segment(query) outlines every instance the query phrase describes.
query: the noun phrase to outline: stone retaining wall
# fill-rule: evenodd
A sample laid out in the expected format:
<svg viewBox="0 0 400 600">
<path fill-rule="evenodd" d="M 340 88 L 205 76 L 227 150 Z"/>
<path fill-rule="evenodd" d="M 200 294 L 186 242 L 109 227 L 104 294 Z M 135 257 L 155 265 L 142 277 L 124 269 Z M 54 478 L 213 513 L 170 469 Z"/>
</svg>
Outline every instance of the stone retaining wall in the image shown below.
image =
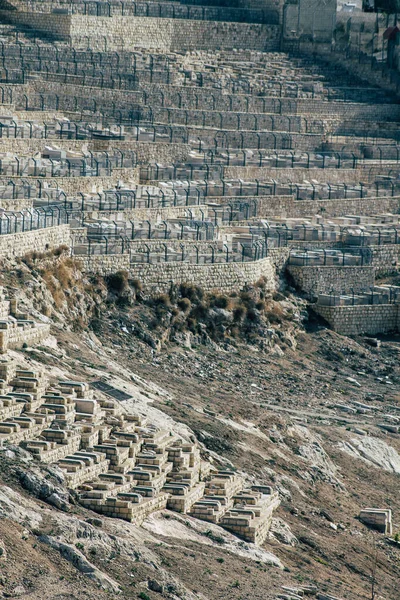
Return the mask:
<svg viewBox="0 0 400 600">
<path fill-rule="evenodd" d="M 366 215 L 387 213 L 398 214 L 400 210 L 400 196 L 393 196 L 375 197 L 365 198 L 355 198 L 324 200 L 295 200 L 293 196 L 288 195 L 286 196 L 245 196 L 233 198 L 245 202 L 258 201 L 257 216 L 261 218 L 276 217 L 301 218 L 319 214 L 326 216 Z M 225 204 L 228 197 L 216 196 L 209 199 L 215 204 Z"/>
<path fill-rule="evenodd" d="M 399 305 L 393 304 L 385 305 L 370 305 L 348 306 L 326 306 L 312 305 L 315 312 L 325 319 L 333 330 L 344 335 L 356 335 L 365 334 L 374 335 L 399 330 Z"/>
<path fill-rule="evenodd" d="M 246 23 L 203 21 L 179 19 L 122 16 L 106 17 L 52 13 L 37 13 L 10 11 L 0 11 L 0 16 L 16 24 L 28 26 L 35 30 L 41 31 L 59 39 L 69 39 L 76 49 L 90 47 L 95 50 L 128 50 L 134 47 L 151 48 L 167 51 L 227 49 L 240 48 L 259 50 L 278 50 L 280 27 L 276 25 L 266 25 Z"/>
<path fill-rule="evenodd" d="M 35 326 L 27 330 L 19 327 L 9 331 L 2 331 L 0 338 L 0 353 L 5 353 L 7 349 L 21 349 L 26 343 L 28 346 L 39 344 L 49 337 L 50 333 L 50 325 L 46 324 L 36 324 Z"/>
<path fill-rule="evenodd" d="M 188 217 L 190 211 L 194 219 L 200 219 L 203 217 L 208 218 L 208 207 L 204 205 L 197 205 L 188 207 L 180 206 L 176 207 L 152 208 L 144 208 L 128 209 L 117 211 L 95 211 L 85 213 L 85 219 L 108 219 L 111 221 L 127 220 L 144 221 L 149 220 L 153 223 L 160 222 L 164 220 L 180 218 L 185 219 Z M 202 211 L 203 215 L 199 212 Z"/>
<path fill-rule="evenodd" d="M 316 296 L 320 293 L 329 293 L 333 290 L 336 293 L 345 293 L 350 292 L 353 288 L 355 292 L 367 290 L 374 285 L 375 279 L 375 267 L 367 266 L 354 267 L 350 266 L 289 266 L 287 268 L 297 287 L 311 296 Z"/>
<path fill-rule="evenodd" d="M 253 284 L 264 276 L 267 281 L 267 289 L 271 291 L 275 290 L 275 271 L 274 266 L 270 258 L 265 258 L 255 262 L 210 264 L 206 265 L 198 265 L 186 263 L 141 264 L 131 265 L 130 276 L 141 281 L 147 293 L 157 294 L 166 293 L 172 284 L 186 283 L 199 286 L 206 292 L 217 291 L 221 293 L 230 293 L 234 291 L 239 291 L 247 284 Z"/>
<path fill-rule="evenodd" d="M 75 262 L 83 272 L 94 273 L 104 276 L 115 273 L 121 270 L 125 271 L 129 271 L 130 265 L 130 259 L 129 254 L 112 254 L 108 255 L 77 256 L 73 257 Z"/>
<path fill-rule="evenodd" d="M 360 198 L 339 199 L 327 200 L 301 200 L 297 201 L 293 198 L 289 196 L 281 197 L 259 197 L 259 202 L 258 217 L 272 217 L 274 216 L 300 218 L 322 213 L 325 216 L 345 216 L 351 214 L 360 215 L 364 215 L 388 213 L 398 214 L 400 197 Z"/>
<path fill-rule="evenodd" d="M 136 153 L 138 163 L 147 165 L 150 162 L 154 161 L 162 164 L 182 161 L 186 160 L 190 149 L 188 145 L 184 144 L 170 144 L 157 142 L 144 142 L 113 140 L 98 140 L 85 140 L 84 144 L 90 150 L 95 152 L 108 151 L 114 148 L 119 148 L 123 153 L 125 149 L 130 150 Z M 81 152 L 83 144 L 81 140 L 37 139 L 18 139 L 2 137 L 1 142 L 2 152 L 11 152 L 15 154 L 24 153 L 34 153 L 43 151 L 45 146 L 49 146 L 67 150 Z M 25 113 L 24 120 L 28 118 L 32 119 L 31 112 Z M 39 120 L 44 121 L 43 113 Z M 118 170 L 114 171 L 118 176 Z"/>
<path fill-rule="evenodd" d="M 247 284 L 253 284 L 262 277 L 267 278 L 267 288 L 272 292 L 275 288 L 275 266 L 271 258 L 265 258 L 255 262 L 235 263 L 225 263 L 202 265 L 186 263 L 144 263 L 130 264 L 129 254 L 121 255 L 96 255 L 88 257 L 74 256 L 74 260 L 84 272 L 96 273 L 104 276 L 122 270 L 129 271 L 130 277 L 138 280 L 142 283 L 146 293 L 159 294 L 167 292 L 172 284 L 188 283 L 199 286 L 206 292 L 210 292 L 214 290 L 224 293 L 239 291 Z"/>
<path fill-rule="evenodd" d="M 45 252 L 46 250 L 58 248 L 62 245 L 70 246 L 71 242 L 71 234 L 69 225 L 59 225 L 61 226 L 50 227 L 37 230 L 5 235 L 0 235 L 0 258 L 6 258 L 21 257 L 30 252 Z"/>
<path fill-rule="evenodd" d="M 0 207 L 8 211 L 19 211 L 32 208 L 33 204 L 33 199 L 29 198 L 22 198 L 6 199 L 2 198 L 0 201 Z"/>
<path fill-rule="evenodd" d="M 156 294 L 167 292 L 171 284 L 190 283 L 202 287 L 206 293 L 215 290 L 224 293 L 241 290 L 245 284 L 253 284 L 262 277 L 267 278 L 267 289 L 274 290 L 276 286 L 276 274 L 283 270 L 288 258 L 289 248 L 270 249 L 268 257 L 257 261 L 232 263 L 223 263 L 200 265 L 183 262 L 131 263 L 129 254 L 120 254 L 81 256 L 74 256 L 74 260 L 83 272 L 94 273 L 104 276 L 122 270 L 129 271 L 131 278 L 139 280 L 147 293 Z M 157 242 L 153 242 L 155 250 Z"/>
<path fill-rule="evenodd" d="M 0 10 L 0 17 L 3 22 L 10 22 L 17 25 L 23 25 L 28 26 L 35 30 L 49 34 L 58 39 L 65 39 L 71 34 L 71 19 L 70 15 L 65 14 L 21 12 L 15 11 Z"/>
<path fill-rule="evenodd" d="M 399 269 L 398 265 L 400 258 L 400 244 L 388 244 L 386 245 L 379 245 L 371 246 L 372 254 L 372 265 L 375 267 L 376 275 L 382 275 L 396 271 Z"/>
<path fill-rule="evenodd" d="M 239 178 L 244 180 L 255 179 L 263 180 L 268 172 L 268 177 L 280 181 L 291 181 L 295 183 L 300 183 L 305 179 L 309 181 L 314 179 L 320 182 L 328 182 L 332 184 L 358 184 L 360 181 L 364 183 L 374 182 L 376 173 L 381 174 L 385 169 L 385 166 L 375 169 L 361 165 L 354 169 L 332 168 L 305 168 L 301 167 L 289 168 L 257 167 L 253 166 L 247 167 L 241 167 L 237 166 L 229 167 L 224 167 L 224 177 L 228 179 L 231 178 L 235 179 Z M 385 170 L 390 170 L 388 166 Z"/>
<path fill-rule="evenodd" d="M 114 17 L 97 17 L 72 15 L 70 28 L 72 44 L 76 48 L 87 47 L 89 37 L 90 48 L 104 50 L 105 36 L 108 50 L 126 50 L 134 47 L 151 48 L 168 51 L 225 49 L 242 48 L 258 50 L 277 50 L 280 31 L 279 26 L 241 23 L 202 21 L 178 19 L 118 16 Z"/>
</svg>

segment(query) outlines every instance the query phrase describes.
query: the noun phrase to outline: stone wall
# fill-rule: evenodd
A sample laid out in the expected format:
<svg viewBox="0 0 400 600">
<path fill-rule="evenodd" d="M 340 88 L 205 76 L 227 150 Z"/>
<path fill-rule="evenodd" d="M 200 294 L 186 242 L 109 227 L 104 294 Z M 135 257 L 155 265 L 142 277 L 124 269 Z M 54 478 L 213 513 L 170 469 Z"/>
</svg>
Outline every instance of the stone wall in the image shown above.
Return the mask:
<svg viewBox="0 0 400 600">
<path fill-rule="evenodd" d="M 282 275 L 284 270 L 286 267 L 290 252 L 290 247 L 283 247 L 279 248 L 268 249 L 268 257 L 271 261 L 275 268 L 277 274 Z"/>
<path fill-rule="evenodd" d="M 275 216 L 299 218 L 305 217 L 317 214 L 322 214 L 325 216 L 345 216 L 351 214 L 360 215 L 364 215 L 388 213 L 399 214 L 399 206 L 400 197 L 394 197 L 334 199 L 332 200 L 295 200 L 290 196 L 279 197 L 267 196 L 265 197 L 258 197 L 259 206 L 257 215 L 260 217 L 271 217 Z M 253 197 L 250 199 L 257 199 L 257 197 Z M 244 201 L 249 199 L 242 198 Z"/>
<path fill-rule="evenodd" d="M 104 49 L 104 38 L 107 38 L 106 44 L 108 50 L 126 50 L 134 47 L 151 48 L 168 51 L 225 49 L 242 48 L 258 50 L 277 50 L 280 30 L 279 26 L 241 23 L 202 21 L 176 19 L 141 17 L 94 17 L 80 16 L 71 16 L 71 37 L 74 48 L 87 47 L 88 35 L 90 46 L 94 49 Z"/>
<path fill-rule="evenodd" d="M 108 211 L 95 211 L 85 213 L 86 219 L 109 219 L 111 222 L 121 220 L 121 216 L 125 220 L 145 221 L 149 220 L 153 223 L 159 222 L 164 220 L 180 218 L 185 219 L 189 216 L 189 210 L 194 219 L 200 219 L 203 217 L 208 218 L 208 207 L 204 205 L 197 205 L 189 208 L 183 206 L 177 207 L 151 208 L 145 208 L 129 209 L 112 212 Z M 199 213 L 201 209 L 203 214 Z"/>
<path fill-rule="evenodd" d="M 320 306 L 316 304 L 312 306 L 316 313 L 325 319 L 333 330 L 344 335 L 357 335 L 364 334 L 375 335 L 381 333 L 386 333 L 392 331 L 398 331 L 399 327 L 399 305 L 394 304 L 378 305 L 338 306 Z"/>
<path fill-rule="evenodd" d="M 26 343 L 28 346 L 39 344 L 49 337 L 50 333 L 50 325 L 39 323 L 29 329 L 25 329 L 22 327 L 17 327 L 14 329 L 0 331 L 0 353 L 5 353 L 9 349 L 21 349 Z"/>
<path fill-rule="evenodd" d="M 277 50 L 280 32 L 279 26 L 228 22 L 203 21 L 163 18 L 119 16 L 111 17 L 98 17 L 52 13 L 35 13 L 11 11 L 0 11 L 0 15 L 13 23 L 27 26 L 60 39 L 69 39 L 76 49 L 90 47 L 95 50 L 128 50 L 134 47 L 151 48 L 167 51 L 223 49 L 244 48 L 258 50 Z"/>
<path fill-rule="evenodd" d="M 10 199 L 0 198 L 0 207 L 8 211 L 19 211 L 32 208 L 33 204 L 33 199 L 27 198 L 13 198 L 15 199 L 9 198 Z"/>
<path fill-rule="evenodd" d="M 312 37 L 312 39 L 331 42 L 336 23 L 337 0 L 298 0 L 299 7 L 298 24 L 299 27 L 298 34 Z"/>
<path fill-rule="evenodd" d="M 186 263 L 140 264 L 131 265 L 130 276 L 142 282 L 145 292 L 155 294 L 166 293 L 172 284 L 186 283 L 200 286 L 206 292 L 217 291 L 221 293 L 230 293 L 234 291 L 239 291 L 247 284 L 253 284 L 264 276 L 267 281 L 267 288 L 272 292 L 275 288 L 275 269 L 270 258 L 265 258 L 255 262 L 235 263 L 227 263 L 200 265 Z"/>
<path fill-rule="evenodd" d="M 71 19 L 70 15 L 65 14 L 22 12 L 0 10 L 0 18 L 3 22 L 7 21 L 17 25 L 25 25 L 30 27 L 35 30 L 44 32 L 44 33 L 52 35 L 54 38 L 63 39 L 67 38 L 71 32 Z"/>
<path fill-rule="evenodd" d="M 295 183 L 300 183 L 304 180 L 310 180 L 314 179 L 320 182 L 328 182 L 332 184 L 358 184 L 360 181 L 364 183 L 374 182 L 376 179 L 374 170 L 367 166 L 362 165 L 356 169 L 318 168 L 286 168 L 261 167 L 241 167 L 237 166 L 229 167 L 224 167 L 224 174 L 225 178 L 240 178 L 245 180 L 254 179 L 259 179 L 261 182 L 266 177 L 266 168 L 268 169 L 268 177 L 280 181 L 291 181 Z M 383 166 L 378 171 L 379 175 L 385 170 Z"/>
<path fill-rule="evenodd" d="M 112 254 L 108 255 L 74 256 L 74 260 L 78 266 L 83 272 L 94 273 L 104 276 L 115 273 L 121 270 L 125 271 L 129 271 L 130 265 L 130 259 L 129 254 Z"/>
<path fill-rule="evenodd" d="M 154 161 L 163 164 L 176 162 L 186 160 L 190 149 L 188 145 L 184 144 L 171 144 L 156 142 L 145 142 L 110 140 L 98 140 L 85 140 L 85 145 L 90 150 L 95 152 L 108 151 L 114 148 L 119 148 L 123 153 L 125 149 L 135 152 L 138 162 L 146 165 L 150 162 Z M 2 152 L 23 153 L 34 153 L 43 151 L 45 146 L 55 147 L 71 151 L 82 151 L 82 141 L 78 140 L 38 139 L 17 139 L 2 137 L 1 142 Z M 23 120 L 32 119 L 31 112 L 24 114 Z M 40 119 L 42 122 L 45 118 L 42 113 Z M 118 170 L 114 171 L 118 176 Z"/>
<path fill-rule="evenodd" d="M 64 245 L 70 246 L 71 240 L 70 225 L 61 225 L 37 230 L 5 235 L 0 235 L 0 258 L 7 258 L 20 257 L 32 251 L 43 252 L 50 249 L 54 249 Z"/>
<path fill-rule="evenodd" d="M 343 118 L 343 106 L 340 102 L 334 103 L 319 99 L 301 98 L 291 99 L 283 98 L 279 100 L 282 110 L 282 114 L 287 113 L 309 115 L 313 118 L 317 118 L 324 115 L 331 117 L 336 115 Z M 346 102 L 345 109 L 346 107 L 345 119 L 360 118 L 364 118 L 376 120 L 400 119 L 400 105 L 392 104 L 375 104 Z M 342 59 L 342 55 L 338 55 L 337 58 L 341 64 Z"/>
<path fill-rule="evenodd" d="M 82 176 L 72 177 L 49 177 L 45 180 L 49 188 L 59 188 L 69 195 L 73 195 L 79 192 L 88 193 L 92 192 L 95 186 L 97 190 L 102 189 L 110 189 L 115 188 L 119 181 L 138 183 L 139 174 L 137 169 L 131 169 L 126 168 L 122 169 L 114 169 L 112 176 L 98 177 L 86 177 Z M 10 179 L 0 175 L 0 185 L 7 185 Z M 32 182 L 41 181 L 44 179 L 31 177 Z"/>
<path fill-rule="evenodd" d="M 348 266 L 292 266 L 288 265 L 287 270 L 292 277 L 297 287 L 311 296 L 316 296 L 320 293 L 329 293 L 333 290 L 336 293 L 345 293 L 350 292 L 353 288 L 355 292 L 367 290 L 374 285 L 375 279 L 375 269 L 370 266 L 362 266 L 358 267 Z"/>
<path fill-rule="evenodd" d="M 371 246 L 372 254 L 372 264 L 375 268 L 376 274 L 381 275 L 399 270 L 398 264 L 400 259 L 400 244 L 386 244 L 388 245 Z"/>
<path fill-rule="evenodd" d="M 199 286 L 206 292 L 210 292 L 214 290 L 224 293 L 239 291 L 247 284 L 253 284 L 262 277 L 266 277 L 268 290 L 273 291 L 276 285 L 275 272 L 276 267 L 283 258 L 283 252 L 273 257 L 265 258 L 255 262 L 233 263 L 224 263 L 201 265 L 182 262 L 174 263 L 144 263 L 130 264 L 129 254 L 117 255 L 94 255 L 89 257 L 73 256 L 77 264 L 84 272 L 96 273 L 104 276 L 122 270 L 129 271 L 130 277 L 141 282 L 146 293 L 158 294 L 167 292 L 172 284 L 188 283 Z"/>
<path fill-rule="evenodd" d="M 124 149 L 135 151 L 138 163 L 146 165 L 152 162 L 157 162 L 163 164 L 184 161 L 187 159 L 190 149 L 190 145 L 177 143 L 147 142 L 124 141 L 114 140 L 107 141 L 96 140 L 92 141 L 93 151 L 101 151 L 114 148 L 119 148 L 123 153 Z M 91 142 L 88 147 L 91 148 Z"/>
</svg>

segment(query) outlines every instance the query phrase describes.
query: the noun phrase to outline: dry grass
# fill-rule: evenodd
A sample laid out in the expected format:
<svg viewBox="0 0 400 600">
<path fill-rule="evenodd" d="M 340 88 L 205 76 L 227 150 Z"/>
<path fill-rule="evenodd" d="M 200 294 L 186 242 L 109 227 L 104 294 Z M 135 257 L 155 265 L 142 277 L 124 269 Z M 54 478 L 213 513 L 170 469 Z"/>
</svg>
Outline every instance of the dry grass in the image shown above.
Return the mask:
<svg viewBox="0 0 400 600">
<path fill-rule="evenodd" d="M 109 290 L 117 294 L 121 294 L 128 289 L 128 271 L 119 271 L 106 277 L 106 282 Z"/>
<path fill-rule="evenodd" d="M 265 281 L 262 277 L 254 286 L 247 288 L 239 293 L 223 294 L 216 292 L 207 294 L 199 287 L 192 285 L 171 286 L 169 293 L 163 294 L 151 300 L 149 304 L 154 310 L 151 326 L 152 330 L 161 332 L 167 327 L 174 331 L 184 332 L 189 331 L 196 335 L 202 336 L 205 332 L 216 341 L 242 338 L 252 342 L 258 337 L 263 327 L 269 327 L 271 323 L 281 323 L 285 314 L 278 302 L 274 302 L 271 298 L 267 299 L 265 289 Z"/>
</svg>

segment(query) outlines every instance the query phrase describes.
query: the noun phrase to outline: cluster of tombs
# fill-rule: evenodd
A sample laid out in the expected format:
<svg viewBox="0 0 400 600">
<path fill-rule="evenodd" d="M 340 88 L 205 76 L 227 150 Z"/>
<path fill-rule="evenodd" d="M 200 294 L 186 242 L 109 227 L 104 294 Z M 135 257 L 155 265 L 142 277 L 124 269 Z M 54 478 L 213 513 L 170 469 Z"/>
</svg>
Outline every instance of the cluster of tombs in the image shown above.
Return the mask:
<svg viewBox="0 0 400 600">
<path fill-rule="evenodd" d="M 365 313 L 355 310 L 365 302 L 374 313 L 372 331 L 398 323 L 394 315 L 397 291 L 391 291 L 386 313 L 376 306 L 386 297 L 375 290 L 377 277 L 397 270 L 399 257 L 400 161 L 397 124 L 400 119 L 400 107 L 395 97 L 323 59 L 279 51 L 279 7 L 269 1 L 263 10 L 225 7 L 222 0 L 189 8 L 187 3 L 174 2 L 170 12 L 162 1 L 135 5 L 135 17 L 126 3 L 97 2 L 95 15 L 86 3 L 11 1 L 2 4 L 0 114 L 0 256 L 17 256 L 66 244 L 85 270 L 106 274 L 124 268 L 143 278 L 142 285 L 150 294 L 160 290 L 167 280 L 184 284 L 189 270 L 200 284 L 214 280 L 217 271 L 222 293 L 254 283 L 262 267 L 241 264 L 261 262 L 266 275 L 285 264 L 295 286 L 322 307 L 326 321 L 340 332 L 365 332 Z M 174 19 L 179 19 L 179 33 L 167 37 Z M 328 315 L 326 295 L 331 298 Z"/>
<path fill-rule="evenodd" d="M 25 344 L 30 345 L 39 343 L 49 336 L 50 328 L 49 324 L 39 323 L 33 320 L 27 313 L 18 312 L 17 300 L 13 299 L 8 299 L 4 289 L 0 286 L 0 354 L 6 353 L 8 349 L 16 348 L 20 348 Z"/>
<path fill-rule="evenodd" d="M 185 441 L 170 430 L 157 427 L 141 416 L 127 413 L 119 402 L 92 390 L 87 383 L 72 381 L 58 381 L 51 384 L 43 372 L 24 370 L 5 357 L 0 361 L 0 445 L 19 445 L 32 454 L 37 461 L 56 464 L 62 472 L 67 486 L 77 492 L 81 505 L 106 516 L 119 518 L 139 524 L 154 511 L 168 509 L 219 525 L 248 542 L 262 544 L 268 534 L 273 512 L 279 504 L 278 494 L 268 485 L 247 485 L 243 477 L 230 470 L 218 470 L 207 460 L 202 458 L 198 444 Z"/>
</svg>

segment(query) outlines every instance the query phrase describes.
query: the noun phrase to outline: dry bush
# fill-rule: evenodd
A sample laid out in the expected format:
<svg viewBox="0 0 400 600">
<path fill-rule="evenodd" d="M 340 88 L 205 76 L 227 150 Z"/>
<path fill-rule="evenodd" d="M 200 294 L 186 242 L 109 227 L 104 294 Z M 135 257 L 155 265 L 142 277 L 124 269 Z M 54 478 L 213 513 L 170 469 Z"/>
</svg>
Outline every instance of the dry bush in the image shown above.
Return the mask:
<svg viewBox="0 0 400 600">
<path fill-rule="evenodd" d="M 69 254 L 70 250 L 68 246 L 66 245 L 62 245 L 58 247 L 49 252 L 49 254 L 51 254 L 56 257 L 60 256 L 64 254 Z"/>
<path fill-rule="evenodd" d="M 191 317 L 188 317 L 187 321 L 186 321 L 188 329 L 193 333 L 197 333 L 198 329 L 198 325 L 197 320 Z"/>
<path fill-rule="evenodd" d="M 284 312 L 282 308 L 278 303 L 274 303 L 273 305 L 269 307 L 270 308 L 266 310 L 266 316 L 269 322 L 272 323 L 276 323 L 278 324 L 282 322 L 284 316 Z"/>
<path fill-rule="evenodd" d="M 74 272 L 73 267 L 69 265 L 65 262 L 61 262 L 55 267 L 54 275 L 59 282 L 61 287 L 65 289 L 69 288 L 73 286 L 75 282 Z"/>
<path fill-rule="evenodd" d="M 238 338 L 240 335 L 240 328 L 237 326 L 232 326 L 230 329 L 230 333 L 231 337 L 236 338 Z"/>
<path fill-rule="evenodd" d="M 260 317 L 259 313 L 255 310 L 251 308 L 247 310 L 246 318 L 249 322 L 254 323 L 256 323 L 260 321 Z"/>
<path fill-rule="evenodd" d="M 192 305 L 190 300 L 188 300 L 190 299 L 185 297 L 178 300 L 177 305 L 182 312 L 187 313 L 190 311 Z"/>
<path fill-rule="evenodd" d="M 158 296 L 153 300 L 155 306 L 158 306 L 170 308 L 172 306 L 170 298 L 168 294 L 162 294 Z"/>
<path fill-rule="evenodd" d="M 198 321 L 204 320 L 207 316 L 209 308 L 206 303 L 202 302 L 201 302 L 196 305 L 192 307 L 192 309 L 190 313 L 190 317 Z"/>
<path fill-rule="evenodd" d="M 246 309 L 243 305 L 239 305 L 234 309 L 233 313 L 233 317 L 235 322 L 239 322 L 242 321 L 246 313 Z"/>
<path fill-rule="evenodd" d="M 214 295 L 210 297 L 209 303 L 211 307 L 222 308 L 222 309 L 231 310 L 233 306 L 233 302 L 232 299 L 222 294 L 218 294 L 220 295 Z"/>
<path fill-rule="evenodd" d="M 247 291 L 242 291 L 239 296 L 242 305 L 243 304 L 247 309 L 254 308 L 255 306 L 255 301 L 251 293 Z"/>
<path fill-rule="evenodd" d="M 109 290 L 117 294 L 123 293 L 128 287 L 128 272 L 120 270 L 113 274 L 109 275 L 105 278 Z"/>
<path fill-rule="evenodd" d="M 59 257 L 64 255 L 69 254 L 70 250 L 67 245 L 62 245 L 58 247 L 44 252 L 32 251 L 25 254 L 21 259 L 22 262 L 26 264 L 29 268 L 33 268 L 36 262 L 41 261 L 54 257 Z"/>
<path fill-rule="evenodd" d="M 132 280 L 131 284 L 137 294 L 143 290 L 143 286 L 141 282 L 137 279 L 133 279 L 135 280 Z"/>
<path fill-rule="evenodd" d="M 267 281 L 266 277 L 262 276 L 255 284 L 255 287 L 259 288 L 264 290 L 266 287 Z"/>
<path fill-rule="evenodd" d="M 204 293 L 203 289 L 197 286 L 190 284 L 181 284 L 179 287 L 179 292 L 182 298 L 187 298 L 193 302 L 202 300 L 204 297 Z"/>
<path fill-rule="evenodd" d="M 55 304 L 57 308 L 61 308 L 61 307 L 66 299 L 65 295 L 62 289 L 61 290 L 60 282 L 57 280 L 52 272 L 48 270 L 42 273 L 43 280 L 45 281 L 46 285 L 52 296 Z"/>
</svg>

